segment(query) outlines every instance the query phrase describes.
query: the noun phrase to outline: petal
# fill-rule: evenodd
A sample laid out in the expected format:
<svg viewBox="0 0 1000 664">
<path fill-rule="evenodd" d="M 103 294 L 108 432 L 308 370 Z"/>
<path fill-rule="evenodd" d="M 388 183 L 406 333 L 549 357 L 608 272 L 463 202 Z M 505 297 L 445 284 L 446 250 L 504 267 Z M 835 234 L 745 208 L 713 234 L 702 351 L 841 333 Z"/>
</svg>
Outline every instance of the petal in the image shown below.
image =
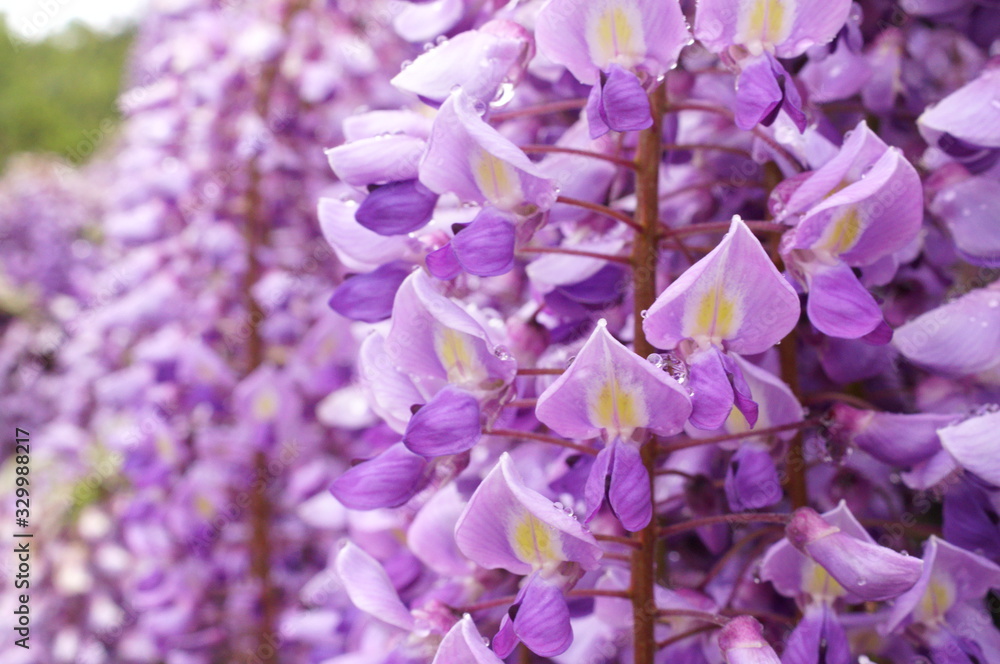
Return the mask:
<svg viewBox="0 0 1000 664">
<path fill-rule="evenodd" d="M 850 536 L 826 521 L 811 508 L 800 508 L 794 512 L 792 519 L 786 528 L 787 537 L 794 546 L 808 555 L 821 566 L 848 591 L 867 601 L 878 601 L 894 599 L 913 586 L 921 575 L 922 563 L 918 560 L 877 544 Z"/>
<path fill-rule="evenodd" d="M 882 312 L 871 293 L 861 284 L 848 265 L 840 263 L 830 266 L 815 267 L 808 275 L 809 293 L 807 304 L 807 313 L 810 320 L 816 328 L 825 334 L 842 338 L 857 338 L 862 337 L 877 329 L 883 322 Z"/>
<path fill-rule="evenodd" d="M 775 504 L 782 499 L 783 493 L 776 466 L 767 447 L 758 443 L 743 443 L 728 463 L 725 481 L 725 489 L 730 508 L 735 511 L 746 511 L 762 509 Z"/>
<path fill-rule="evenodd" d="M 651 484 L 649 474 L 642 460 L 639 447 L 630 443 L 613 443 L 613 459 L 610 469 L 610 482 L 608 488 L 608 499 L 612 511 L 627 531 L 636 532 L 648 525 L 652 518 Z"/>
<path fill-rule="evenodd" d="M 461 453 L 471 448 L 481 437 L 480 409 L 478 400 L 470 394 L 459 388 L 450 385 L 445 387 L 415 413 L 409 422 L 402 442 L 412 451 L 427 458 Z"/>
<path fill-rule="evenodd" d="M 420 42 L 430 40 L 451 30 L 463 16 L 466 4 L 461 0 L 431 0 L 427 2 L 413 3 L 406 3 L 398 8 L 399 13 L 392 18 L 393 28 L 403 39 L 412 42 Z"/>
<path fill-rule="evenodd" d="M 495 355 L 494 344 L 483 327 L 470 313 L 440 292 L 438 284 L 420 269 L 411 274 L 399 289 L 394 302 L 392 322 L 385 340 L 385 352 L 399 370 L 418 379 L 420 388 L 429 398 L 448 382 L 462 388 L 479 397 L 492 395 L 513 381 L 517 364 L 511 357 Z"/>
<path fill-rule="evenodd" d="M 602 115 L 609 128 L 615 131 L 638 131 L 652 126 L 653 121 L 646 92 L 636 75 L 616 65 L 612 65 L 608 77 L 603 83 L 601 94 Z"/>
<path fill-rule="evenodd" d="M 599 82 L 591 87 L 587 100 L 585 108 L 585 114 L 589 129 L 589 137 L 592 139 L 597 139 L 607 134 L 611 129 L 607 122 L 603 106 L 603 98 L 602 84 Z"/>
<path fill-rule="evenodd" d="M 972 177 L 959 182 L 939 192 L 935 197 L 930 208 L 934 214 L 945 222 L 958 250 L 966 260 L 976 265 L 991 267 L 1000 267 L 1000 228 L 996 222 L 1000 215 L 1000 195 L 994 179 L 986 177 Z"/>
<path fill-rule="evenodd" d="M 1000 486 L 1000 457 L 996 450 L 997 431 L 1000 426 L 1000 412 L 991 412 L 986 414 L 968 418 L 962 422 L 941 428 L 937 431 L 942 447 L 948 451 L 963 468 L 995 486 Z"/>
<path fill-rule="evenodd" d="M 323 197 L 319 202 L 318 211 L 319 222 L 324 238 L 333 248 L 338 258 L 347 269 L 362 272 L 375 270 L 381 265 L 400 258 L 406 253 L 408 237 L 387 238 L 374 233 L 357 223 L 355 219 L 357 204 Z"/>
<path fill-rule="evenodd" d="M 372 323 L 387 319 L 391 316 L 393 299 L 399 287 L 412 270 L 412 266 L 400 261 L 393 261 L 382 266 L 368 274 L 356 275 L 347 279 L 336 289 L 329 302 L 330 308 L 347 318 Z"/>
<path fill-rule="evenodd" d="M 441 103 L 448 97 L 457 85 L 468 95 L 486 102 L 493 101 L 501 84 L 518 77 L 517 68 L 521 61 L 533 48 L 529 34 L 518 26 L 523 33 L 518 39 L 514 34 L 500 35 L 484 30 L 472 30 L 461 33 L 425 51 L 391 80 L 392 86 Z"/>
<path fill-rule="evenodd" d="M 896 329 L 893 344 L 907 359 L 936 371 L 947 374 L 967 375 L 987 371 L 1000 362 L 1000 291 L 991 288 L 972 291 L 916 318 Z"/>
<path fill-rule="evenodd" d="M 736 216 L 728 233 L 710 253 L 692 266 L 663 291 L 649 310 L 643 324 L 647 337 L 657 347 L 667 349 L 674 348 L 685 338 L 694 339 L 700 346 L 725 344 L 727 349 L 740 354 L 756 354 L 768 349 L 782 339 L 797 323 L 800 312 L 799 299 L 793 288 L 778 272 L 764 249 L 746 225 Z"/>
<path fill-rule="evenodd" d="M 844 188 L 845 183 L 851 184 L 860 180 L 863 173 L 872 167 L 887 152 L 888 146 L 862 121 L 845 135 L 843 144 L 838 152 L 818 169 L 810 174 L 790 195 L 785 205 L 775 212 L 780 216 L 785 216 L 805 212 L 818 204 L 826 197 L 837 193 Z"/>
<path fill-rule="evenodd" d="M 836 0 L 829 2 L 818 0 L 702 0 L 698 3 L 694 32 L 695 37 L 711 51 L 717 53 L 733 45 L 743 45 L 753 53 L 759 54 L 770 44 L 778 57 L 792 58 L 802 54 L 813 45 L 826 43 L 833 39 L 846 22 L 851 6 L 850 0 Z"/>
<path fill-rule="evenodd" d="M 735 120 L 738 127 L 745 131 L 751 130 L 760 123 L 772 115 L 781 104 L 784 94 L 774 74 L 769 54 L 762 54 L 743 63 L 736 85 L 736 99 Z"/>
<path fill-rule="evenodd" d="M 565 652 L 572 642 L 573 636 L 568 608 L 561 589 L 544 581 L 537 574 L 529 580 L 513 621 L 514 632 L 531 652 L 546 657 L 551 657 Z"/>
<path fill-rule="evenodd" d="M 591 86 L 597 82 L 599 70 L 608 71 L 613 64 L 626 69 L 642 68 L 655 79 L 673 67 L 681 50 L 691 38 L 678 2 L 654 0 L 554 0 L 543 7 L 536 20 L 536 37 L 540 51 L 552 60 L 567 67 L 580 82 Z"/>
<path fill-rule="evenodd" d="M 467 226 L 457 233 L 451 243 L 458 260 L 466 272 L 478 276 L 497 276 L 509 272 L 514 266 L 515 230 L 513 222 L 506 216 L 491 208 L 486 208 Z"/>
<path fill-rule="evenodd" d="M 847 440 L 887 464 L 908 467 L 926 460 L 942 449 L 937 430 L 955 420 L 955 415 L 933 413 L 901 414 L 859 410 L 843 404 L 835 404 L 831 413 L 837 434 L 846 436 Z"/>
<path fill-rule="evenodd" d="M 848 664 L 852 661 L 850 649 L 845 632 L 834 611 L 826 604 L 808 606 L 804 615 L 788 638 L 781 660 L 782 664 Z"/>
<path fill-rule="evenodd" d="M 387 623 L 405 630 L 411 630 L 414 626 L 414 619 L 410 612 L 400 599 L 398 594 L 381 564 L 350 541 L 338 552 L 335 563 L 335 569 L 348 597 L 357 608 Z"/>
<path fill-rule="evenodd" d="M 355 218 L 360 225 L 382 236 L 403 235 L 419 229 L 426 225 L 432 217 L 438 196 L 415 179 L 388 183 L 373 189 L 360 205 L 355 214 Z"/>
<path fill-rule="evenodd" d="M 439 490 L 420 508 L 406 532 L 406 539 L 408 547 L 417 558 L 435 572 L 446 577 L 463 577 L 469 574 L 473 567 L 470 561 L 462 555 L 456 544 L 454 534 L 455 526 L 465 506 L 464 498 L 458 492 L 455 483 L 451 483 Z"/>
<path fill-rule="evenodd" d="M 607 490 L 611 465 L 614 453 L 614 445 L 608 445 L 601 449 L 590 469 L 584 490 L 586 510 L 584 514 L 584 522 L 589 523 L 602 506 L 607 496 Z"/>
<path fill-rule="evenodd" d="M 442 640 L 431 664 L 502 664 L 502 660 L 484 644 L 483 639 L 470 616 L 466 614 L 463 618 L 452 627 Z"/>
<path fill-rule="evenodd" d="M 556 194 L 553 182 L 541 174 L 536 167 L 520 149 L 486 122 L 477 111 L 474 100 L 459 90 L 452 94 L 441 107 L 435 120 L 426 154 L 420 164 L 419 173 L 420 181 L 430 189 L 440 194 L 452 192 L 465 202 L 489 203 L 499 209 L 527 215 L 540 210 L 546 210 L 555 202 Z"/>
<path fill-rule="evenodd" d="M 731 355 L 723 353 L 720 357 L 733 388 L 734 404 L 747 423 L 750 429 L 756 426 L 759 410 L 758 404 L 753 400 L 750 388 L 741 370 L 740 365 L 735 362 Z"/>
<path fill-rule="evenodd" d="M 560 561 L 578 562 L 585 569 L 593 569 L 601 555 L 601 550 L 591 534 L 575 519 L 539 493 L 527 487 L 513 465 L 509 455 L 505 452 L 496 466 L 487 476 L 473 494 L 455 529 L 456 541 L 462 553 L 486 569 L 502 568 L 516 574 L 525 574 Z"/>
<path fill-rule="evenodd" d="M 381 334 L 373 333 L 363 340 L 358 355 L 358 371 L 360 378 L 360 383 L 372 411 L 380 417 L 396 432 L 403 433 L 412 413 L 411 406 L 422 403 L 425 399 L 410 378 L 397 369 L 394 363 L 385 351 L 384 338 Z"/>
<path fill-rule="evenodd" d="M 514 631 L 513 622 L 508 614 L 503 615 L 497 634 L 493 637 L 492 646 L 495 653 L 502 658 L 507 658 L 515 649 L 520 641 Z"/>
<path fill-rule="evenodd" d="M 733 408 L 735 399 L 732 385 L 725 370 L 721 353 L 713 348 L 688 358 L 688 386 L 693 394 L 691 398 L 693 408 L 690 419 L 691 424 L 699 429 L 714 430 L 722 426 L 728 419 Z"/>
<path fill-rule="evenodd" d="M 570 438 L 592 438 L 604 431 L 610 438 L 628 439 L 636 429 L 644 428 L 663 435 L 672 435 L 680 431 L 690 412 L 689 398 L 683 388 L 668 374 L 631 352 L 608 332 L 606 322 L 601 321 L 568 369 L 539 396 L 535 414 L 539 420 L 561 435 Z"/>
<path fill-rule="evenodd" d="M 943 531 L 944 539 L 967 550 L 985 552 L 995 561 L 1000 550 L 1000 530 L 997 526 L 1000 520 L 997 510 L 991 503 L 986 492 L 973 484 L 968 478 L 950 488 L 944 499 L 943 514 Z"/>
<path fill-rule="evenodd" d="M 746 417 L 738 410 L 731 411 L 723 429 L 729 433 L 738 433 L 775 427 L 803 420 L 803 408 L 787 384 L 766 370 L 734 353 L 727 355 L 727 370 L 731 375 L 741 374 L 746 387 L 745 396 L 752 396 L 757 405 L 758 417 L 756 422 L 751 426 Z M 777 435 L 787 438 L 793 437 L 794 431 Z"/>
<path fill-rule="evenodd" d="M 854 182 L 841 188 L 810 209 L 795 231 L 795 247 L 808 248 L 816 254 L 841 260 L 852 266 L 866 266 L 907 247 L 917 237 L 923 221 L 923 189 L 915 169 L 896 148 L 889 148 Z"/>
<path fill-rule="evenodd" d="M 727 664 L 780 664 L 780 660 L 777 655 L 764 637 L 762 625 L 755 619 L 749 616 L 736 616 L 730 620 L 719 633 L 718 642 Z"/>
<path fill-rule="evenodd" d="M 935 624 L 942 620 L 952 607 L 974 600 L 981 600 L 991 588 L 1000 587 L 1000 568 L 995 563 L 938 538 L 932 535 L 924 545 L 923 572 L 919 580 L 910 590 L 897 599 L 882 629 L 887 633 L 895 629 L 909 617 L 928 624 Z"/>
<path fill-rule="evenodd" d="M 330 492 L 346 507 L 357 510 L 368 510 L 386 507 L 395 507 L 405 504 L 421 489 L 426 482 L 427 461 L 422 457 L 408 451 L 402 443 L 397 443 L 375 457 L 353 467 L 334 480 Z"/>
<path fill-rule="evenodd" d="M 372 184 L 393 182 L 415 178 L 417 174 L 417 166 L 427 147 L 427 143 L 423 138 L 401 134 L 387 134 L 351 142 L 326 151 L 330 166 L 338 178 L 354 186 L 365 187 Z"/>
<path fill-rule="evenodd" d="M 935 144 L 938 138 L 946 134 L 976 146 L 996 148 L 1000 146 L 1000 67 L 994 66 L 987 68 L 975 79 L 923 112 L 917 121 L 919 128 L 930 144 Z"/>
<path fill-rule="evenodd" d="M 785 538 L 769 548 L 763 558 L 760 568 L 761 579 L 772 583 L 778 593 L 791 598 L 808 597 L 812 601 L 824 601 L 829 602 L 845 596 L 848 603 L 856 603 L 863 600 L 847 594 L 845 589 L 818 564 L 798 550 Z M 823 513 L 823 519 L 847 535 L 869 542 L 873 542 L 872 538 L 856 520 L 842 500 L 835 509 Z"/>
<path fill-rule="evenodd" d="M 460 274 L 462 270 L 462 266 L 455 252 L 452 242 L 448 243 L 433 251 L 428 253 L 425 259 L 425 263 L 429 272 L 436 278 L 445 281 L 453 279 Z"/>
</svg>

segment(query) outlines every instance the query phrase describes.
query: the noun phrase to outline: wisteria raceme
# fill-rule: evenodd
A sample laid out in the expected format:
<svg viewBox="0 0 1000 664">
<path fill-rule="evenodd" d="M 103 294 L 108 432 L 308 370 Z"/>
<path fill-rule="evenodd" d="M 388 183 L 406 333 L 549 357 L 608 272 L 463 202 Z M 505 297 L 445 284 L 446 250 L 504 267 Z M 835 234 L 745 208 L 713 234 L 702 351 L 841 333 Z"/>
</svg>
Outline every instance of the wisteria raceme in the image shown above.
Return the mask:
<svg viewBox="0 0 1000 664">
<path fill-rule="evenodd" d="M 3 259 L 0 281 L 4 423 L 38 429 L 36 554 L 33 653 L 4 641 L 3 662 L 284 662 L 325 664 L 1000 663 L 1000 469 L 996 426 L 1000 423 L 1000 197 L 1000 9 L 991 3 L 776 0 L 595 0 L 217 3 L 161 2 L 139 33 L 120 136 L 100 159 L 76 171 L 22 164 L 0 183 Z"/>
</svg>

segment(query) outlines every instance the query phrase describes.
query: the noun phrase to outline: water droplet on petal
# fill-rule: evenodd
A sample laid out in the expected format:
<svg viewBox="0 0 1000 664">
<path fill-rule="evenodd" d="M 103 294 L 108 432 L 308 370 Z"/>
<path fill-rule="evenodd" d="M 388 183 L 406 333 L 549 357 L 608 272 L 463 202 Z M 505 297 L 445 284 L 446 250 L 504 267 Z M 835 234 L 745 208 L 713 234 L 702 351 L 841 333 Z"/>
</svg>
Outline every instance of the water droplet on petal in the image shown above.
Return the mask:
<svg viewBox="0 0 1000 664">
<path fill-rule="evenodd" d="M 494 98 L 490 104 L 491 108 L 499 108 L 508 104 L 514 97 L 514 84 L 505 81 L 498 89 Z"/>
<path fill-rule="evenodd" d="M 662 369 L 666 365 L 666 361 L 660 354 L 656 353 L 652 353 L 647 356 L 647 361 L 651 363 L 655 368 Z"/>
<path fill-rule="evenodd" d="M 502 361 L 506 361 L 511 359 L 512 357 L 507 348 L 503 345 L 499 345 L 494 348 L 493 352 L 496 357 Z"/>
<path fill-rule="evenodd" d="M 565 367 L 568 369 L 572 364 L 575 361 L 576 357 L 575 355 L 569 357 L 566 361 Z"/>
<path fill-rule="evenodd" d="M 859 578 L 857 582 L 857 585 L 860 586 L 864 586 L 868 583 L 867 582 L 864 578 Z"/>
<path fill-rule="evenodd" d="M 641 318 L 645 319 L 648 315 L 648 310 L 645 309 L 640 312 L 640 314 Z"/>
</svg>

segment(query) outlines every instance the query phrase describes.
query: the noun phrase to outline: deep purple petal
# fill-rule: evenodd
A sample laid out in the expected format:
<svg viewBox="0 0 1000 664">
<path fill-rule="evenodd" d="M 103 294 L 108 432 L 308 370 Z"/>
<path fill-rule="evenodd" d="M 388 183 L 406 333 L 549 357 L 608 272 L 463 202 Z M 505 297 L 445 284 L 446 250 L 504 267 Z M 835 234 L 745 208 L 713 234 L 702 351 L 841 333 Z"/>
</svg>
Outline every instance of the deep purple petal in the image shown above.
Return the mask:
<svg viewBox="0 0 1000 664">
<path fill-rule="evenodd" d="M 613 458 L 610 470 L 610 483 L 608 487 L 608 498 L 611 509 L 627 531 L 636 532 L 648 525 L 652 517 L 652 507 L 650 477 L 642 461 L 639 446 L 626 442 L 615 442 L 613 446 Z"/>
<path fill-rule="evenodd" d="M 438 199 L 437 195 L 415 179 L 410 179 L 386 184 L 373 189 L 359 206 L 355 214 L 355 219 L 364 227 L 383 236 L 403 235 L 419 229 L 426 225 L 431 219 Z"/>
<path fill-rule="evenodd" d="M 859 338 L 877 330 L 884 321 L 881 310 L 871 294 L 859 281 L 848 265 L 841 263 L 832 266 L 819 268 L 809 275 L 809 294 L 807 302 L 807 312 L 811 322 L 823 333 L 842 338 Z"/>
<path fill-rule="evenodd" d="M 451 243 L 458 261 L 467 273 L 479 276 L 497 276 L 509 272 L 514 266 L 515 227 L 513 222 L 505 215 L 492 208 L 486 208 L 467 226 L 457 233 Z"/>
<path fill-rule="evenodd" d="M 450 385 L 444 388 L 412 416 L 403 438 L 403 442 L 411 451 L 429 458 L 460 453 L 470 449 L 481 437 L 480 409 L 478 400 L 466 391 Z"/>
<path fill-rule="evenodd" d="M 539 576 L 533 576 L 529 581 L 513 622 L 514 631 L 529 650 L 544 657 L 551 657 L 565 652 L 572 642 L 573 636 L 568 608 L 561 589 L 544 581 Z"/>
<path fill-rule="evenodd" d="M 368 510 L 386 507 L 396 507 L 409 501 L 423 486 L 426 480 L 427 461 L 422 457 L 411 452 L 401 443 L 397 443 L 374 458 L 356 465 L 334 480 L 329 490 L 341 503 L 351 509 Z"/>
<path fill-rule="evenodd" d="M 329 301 L 329 305 L 333 310 L 347 318 L 372 323 L 387 319 L 391 316 L 394 297 L 400 286 L 412 270 L 412 265 L 397 261 L 386 264 L 367 274 L 357 275 L 346 280 L 336 289 Z"/>
<path fill-rule="evenodd" d="M 608 126 L 614 131 L 637 131 L 650 127 L 653 123 L 647 94 L 636 75 L 616 65 L 612 65 L 607 78 L 603 83 L 601 94 L 602 115 Z"/>
</svg>

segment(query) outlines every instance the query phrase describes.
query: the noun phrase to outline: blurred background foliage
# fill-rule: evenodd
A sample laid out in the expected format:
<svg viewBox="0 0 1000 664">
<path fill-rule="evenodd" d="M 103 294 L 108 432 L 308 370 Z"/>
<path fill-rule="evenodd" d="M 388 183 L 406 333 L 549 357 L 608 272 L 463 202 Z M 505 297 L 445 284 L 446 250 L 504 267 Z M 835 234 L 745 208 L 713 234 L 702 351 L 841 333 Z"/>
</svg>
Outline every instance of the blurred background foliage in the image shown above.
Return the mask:
<svg viewBox="0 0 1000 664">
<path fill-rule="evenodd" d="M 96 129 L 109 119 L 117 124 L 120 117 L 116 104 L 127 56 L 135 35 L 132 29 L 114 35 L 96 31 L 76 22 L 62 32 L 37 42 L 23 41 L 10 29 L 4 17 L 0 15 L 0 146 L 0 173 L 12 155 L 21 152 L 49 152 L 77 164 L 80 159 L 72 148 L 86 138 L 86 132 Z"/>
</svg>

